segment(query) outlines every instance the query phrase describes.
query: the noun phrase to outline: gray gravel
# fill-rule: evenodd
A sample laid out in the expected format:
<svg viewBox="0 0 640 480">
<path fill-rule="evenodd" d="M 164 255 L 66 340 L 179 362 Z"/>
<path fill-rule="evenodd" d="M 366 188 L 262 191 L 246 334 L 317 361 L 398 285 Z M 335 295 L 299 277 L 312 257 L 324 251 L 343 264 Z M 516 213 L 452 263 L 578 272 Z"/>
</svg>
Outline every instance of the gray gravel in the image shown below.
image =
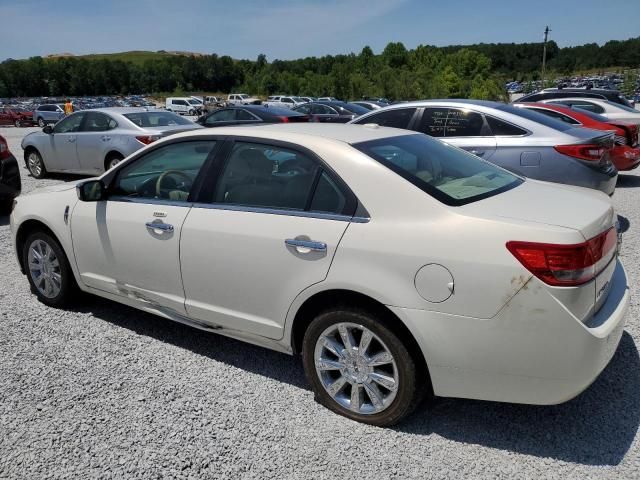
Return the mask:
<svg viewBox="0 0 640 480">
<path fill-rule="evenodd" d="M 8 218 L 0 216 L 0 478 L 346 478 L 587 478 L 640 479 L 640 359 L 636 342 L 640 341 L 638 294 L 634 294 L 625 333 L 614 360 L 592 387 L 571 402 L 552 408 L 441 398 L 422 408 L 398 428 L 380 429 L 359 424 L 334 415 L 314 402 L 298 359 L 212 334 L 208 334 L 98 298 L 84 298 L 74 311 L 47 309 L 30 294 L 26 279 L 19 273 L 10 241 Z M 632 284 L 637 286 L 640 273 L 640 174 L 622 174 L 614 198 L 619 214 L 629 220 L 622 253 Z M 14 153 L 21 158 L 20 139 L 29 129 L 0 128 Z M 35 181 L 23 171 L 24 191 L 70 179 Z"/>
</svg>

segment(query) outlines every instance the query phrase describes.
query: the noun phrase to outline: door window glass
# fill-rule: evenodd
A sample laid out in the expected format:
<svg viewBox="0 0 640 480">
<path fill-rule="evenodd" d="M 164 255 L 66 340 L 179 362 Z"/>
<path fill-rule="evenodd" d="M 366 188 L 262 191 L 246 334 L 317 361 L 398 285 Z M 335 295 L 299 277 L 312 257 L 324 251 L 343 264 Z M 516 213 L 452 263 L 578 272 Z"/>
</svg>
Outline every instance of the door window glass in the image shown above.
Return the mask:
<svg viewBox="0 0 640 480">
<path fill-rule="evenodd" d="M 486 119 L 492 134 L 495 136 L 516 136 L 525 135 L 528 133 L 526 131 L 509 123 L 490 116 L 485 116 Z"/>
<path fill-rule="evenodd" d="M 82 120 L 85 114 L 83 113 L 76 113 L 62 120 L 55 125 L 53 129 L 54 133 L 70 133 L 79 131 Z"/>
<path fill-rule="evenodd" d="M 394 109 L 372 115 L 356 123 L 362 124 L 373 123 L 383 126 L 405 129 L 407 129 L 416 110 L 415 108 L 401 108 L 399 109 Z"/>
<path fill-rule="evenodd" d="M 236 120 L 236 111 L 232 109 L 227 109 L 223 110 L 220 110 L 213 113 L 206 118 L 205 123 L 207 125 L 214 124 L 218 122 L 231 121 Z"/>
<path fill-rule="evenodd" d="M 560 100 L 553 103 L 559 103 L 563 104 L 568 105 L 572 108 L 576 108 L 589 111 L 595 113 L 604 113 L 604 108 L 594 103 L 586 101 L 570 101 Z"/>
<path fill-rule="evenodd" d="M 237 120 L 248 121 L 256 121 L 258 120 L 254 115 L 249 112 L 245 110 L 237 110 L 236 113 L 236 118 Z"/>
<path fill-rule="evenodd" d="M 195 180 L 205 161 L 215 146 L 216 141 L 194 141 L 170 144 L 151 151 L 134 162 L 122 168 L 117 177 L 114 188 L 114 195 L 138 198 L 177 200 L 175 201 L 187 201 Z"/>
<path fill-rule="evenodd" d="M 339 214 L 344 210 L 346 202 L 346 198 L 339 188 L 327 174 L 323 172 L 316 187 L 309 211 L 318 212 L 323 212 Z"/>
<path fill-rule="evenodd" d="M 304 210 L 310 196 L 319 165 L 302 153 L 275 146 L 240 142 L 236 142 L 216 186 L 215 197 L 216 202 L 254 207 L 277 208 Z"/>
<path fill-rule="evenodd" d="M 82 131 L 89 132 L 99 132 L 111 130 L 117 126 L 117 123 L 110 117 L 105 114 L 98 112 L 87 112 L 86 117 Z"/>
</svg>

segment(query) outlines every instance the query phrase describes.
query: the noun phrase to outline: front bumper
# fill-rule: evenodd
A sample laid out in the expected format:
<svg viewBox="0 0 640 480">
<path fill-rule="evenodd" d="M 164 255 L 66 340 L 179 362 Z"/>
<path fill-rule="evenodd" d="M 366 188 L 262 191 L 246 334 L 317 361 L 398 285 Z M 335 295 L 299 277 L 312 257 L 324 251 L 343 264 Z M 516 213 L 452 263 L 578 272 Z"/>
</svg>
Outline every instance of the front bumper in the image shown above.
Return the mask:
<svg viewBox="0 0 640 480">
<path fill-rule="evenodd" d="M 19 168 L 16 158 L 12 155 L 8 158 L 0 160 L 0 200 L 12 199 L 18 196 L 21 191 L 21 180 Z"/>
<path fill-rule="evenodd" d="M 600 309 L 586 324 L 572 315 L 535 276 L 509 301 L 495 317 L 486 320 L 389 306 L 406 324 L 417 340 L 425 356 L 435 395 L 528 404 L 559 404 L 577 396 L 593 382 L 613 357 L 622 336 L 629 299 L 629 289 L 626 273 L 621 263 L 617 260 L 608 298 Z"/>
</svg>

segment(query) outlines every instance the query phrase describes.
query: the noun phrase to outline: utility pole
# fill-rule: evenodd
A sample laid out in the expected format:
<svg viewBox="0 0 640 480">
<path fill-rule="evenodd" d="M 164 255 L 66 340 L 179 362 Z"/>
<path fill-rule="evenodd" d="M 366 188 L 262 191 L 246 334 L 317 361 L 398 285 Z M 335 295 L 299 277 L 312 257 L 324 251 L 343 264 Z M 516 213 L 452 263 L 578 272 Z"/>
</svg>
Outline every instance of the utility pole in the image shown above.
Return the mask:
<svg viewBox="0 0 640 480">
<path fill-rule="evenodd" d="M 544 31 L 544 44 L 543 49 L 542 70 L 542 87 L 544 90 L 545 86 L 544 84 L 545 80 L 546 60 L 546 49 L 548 37 L 549 32 L 551 31 L 547 25 Z"/>
</svg>

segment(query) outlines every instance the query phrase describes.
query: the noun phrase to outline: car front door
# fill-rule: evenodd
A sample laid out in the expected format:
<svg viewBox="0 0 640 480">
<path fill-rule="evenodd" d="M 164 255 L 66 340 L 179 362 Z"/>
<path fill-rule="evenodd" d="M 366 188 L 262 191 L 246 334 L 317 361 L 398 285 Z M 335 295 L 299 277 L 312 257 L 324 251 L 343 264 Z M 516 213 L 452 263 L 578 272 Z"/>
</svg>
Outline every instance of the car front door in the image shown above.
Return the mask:
<svg viewBox="0 0 640 480">
<path fill-rule="evenodd" d="M 106 155 L 113 150 L 118 151 L 119 136 L 110 132 L 117 127 L 117 122 L 107 115 L 101 112 L 87 111 L 76 140 L 78 157 L 80 169 L 86 173 L 101 173 L 106 169 L 105 162 Z"/>
<path fill-rule="evenodd" d="M 213 326 L 247 332 L 274 339 L 282 337 L 286 314 L 295 297 L 306 288 L 325 279 L 335 252 L 355 209 L 355 198 L 341 182 L 326 171 L 321 161 L 311 153 L 289 144 L 275 144 L 262 140 L 236 140 L 223 161 L 217 163 L 214 175 L 206 180 L 211 194 L 195 204 L 183 227 L 180 252 L 187 312 L 190 317 Z"/>
<path fill-rule="evenodd" d="M 482 114 L 467 109 L 444 107 L 427 107 L 423 109 L 422 117 L 417 123 L 416 130 L 438 138 L 450 144 L 468 151 L 473 154 L 487 160 L 495 153 L 497 145 L 496 140 Z"/>
<path fill-rule="evenodd" d="M 67 117 L 56 124 L 53 128 L 53 132 L 48 135 L 49 147 L 46 152 L 42 152 L 47 170 L 63 172 L 65 171 L 78 172 L 80 168 L 77 152 L 77 135 L 79 131 L 85 114 L 82 112 L 77 112 Z"/>
<path fill-rule="evenodd" d="M 166 309 L 184 316 L 184 295 L 180 270 L 179 247 L 182 226 L 191 208 L 189 196 L 205 163 L 214 153 L 216 142 L 212 140 L 192 140 L 160 145 L 114 171 L 107 199 L 99 202 L 78 202 L 73 210 L 71 224 L 74 253 L 81 280 L 87 287 L 127 298 L 160 311 Z"/>
</svg>

